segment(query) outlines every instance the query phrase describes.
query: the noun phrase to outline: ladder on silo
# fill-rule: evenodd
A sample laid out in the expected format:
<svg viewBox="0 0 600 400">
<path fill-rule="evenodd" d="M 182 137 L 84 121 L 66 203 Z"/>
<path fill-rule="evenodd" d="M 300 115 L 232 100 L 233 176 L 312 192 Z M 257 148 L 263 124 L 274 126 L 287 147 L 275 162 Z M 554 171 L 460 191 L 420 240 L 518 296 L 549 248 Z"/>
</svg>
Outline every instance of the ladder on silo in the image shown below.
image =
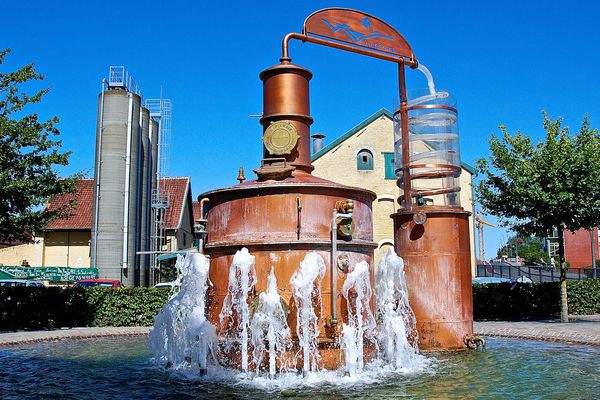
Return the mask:
<svg viewBox="0 0 600 400">
<path fill-rule="evenodd" d="M 170 206 L 170 192 L 163 192 L 159 189 L 153 191 L 152 196 L 152 204 L 154 227 L 152 237 L 152 261 L 151 265 L 152 281 L 153 284 L 157 283 L 157 273 L 160 274 L 160 264 L 158 259 L 158 255 L 165 250 L 164 247 L 166 244 L 166 236 L 165 213 Z"/>
<path fill-rule="evenodd" d="M 151 280 L 157 284 L 157 270 L 160 275 L 160 264 L 158 260 L 158 256 L 166 243 L 165 211 L 169 208 L 170 198 L 170 194 L 163 192 L 161 185 L 161 179 L 167 176 L 170 162 L 171 120 L 172 105 L 171 100 L 162 98 L 162 87 L 160 99 L 145 99 L 144 103 L 146 108 L 149 110 L 151 119 L 157 121 L 159 125 L 158 140 L 158 160 L 155 160 L 157 166 L 156 173 L 156 187 L 153 191 L 152 195 L 153 225 L 154 229 L 151 236 L 152 240 L 152 249 L 153 253 L 151 261 Z"/>
</svg>

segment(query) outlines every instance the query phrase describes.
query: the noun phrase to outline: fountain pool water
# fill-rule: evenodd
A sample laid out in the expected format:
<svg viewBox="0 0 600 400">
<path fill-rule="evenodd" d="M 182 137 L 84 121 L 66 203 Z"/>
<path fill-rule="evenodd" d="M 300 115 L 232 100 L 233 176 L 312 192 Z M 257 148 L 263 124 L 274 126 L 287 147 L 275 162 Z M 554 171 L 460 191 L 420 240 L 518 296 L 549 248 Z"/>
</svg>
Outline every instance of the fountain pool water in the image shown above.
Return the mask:
<svg viewBox="0 0 600 400">
<path fill-rule="evenodd" d="M 419 371 L 408 372 L 396 371 L 371 372 L 368 366 L 359 378 L 344 377 L 334 372 L 315 374 L 305 378 L 291 373 L 286 379 L 247 379 L 245 374 L 229 372 L 205 376 L 157 367 L 150 360 L 146 337 L 121 337 L 40 343 L 0 349 L 0 399 L 73 398 L 150 399 L 155 398 L 232 399 L 279 398 L 285 397 L 331 399 L 398 398 L 417 399 L 430 398 L 456 399 L 473 398 L 520 398 L 589 399 L 596 398 L 600 388 L 600 347 L 522 340 L 489 338 L 485 351 L 438 353 L 429 356 L 430 363 Z"/>
</svg>

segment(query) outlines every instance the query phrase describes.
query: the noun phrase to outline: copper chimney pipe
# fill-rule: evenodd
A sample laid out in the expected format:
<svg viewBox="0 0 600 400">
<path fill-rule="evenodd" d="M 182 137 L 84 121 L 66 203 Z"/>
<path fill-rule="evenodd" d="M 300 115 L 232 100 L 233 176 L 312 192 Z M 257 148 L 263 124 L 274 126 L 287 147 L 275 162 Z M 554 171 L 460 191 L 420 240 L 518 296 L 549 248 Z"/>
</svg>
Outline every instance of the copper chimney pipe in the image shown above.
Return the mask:
<svg viewBox="0 0 600 400">
<path fill-rule="evenodd" d="M 263 116 L 260 120 L 263 130 L 263 166 L 282 163 L 289 168 L 294 176 L 298 173 L 311 173 L 314 168 L 311 163 L 310 134 L 310 126 L 313 122 L 310 112 L 309 101 L 309 84 L 312 74 L 309 70 L 297 65 L 285 61 L 261 72 L 259 76 L 263 83 Z M 256 171 L 260 178 L 260 169 Z"/>
</svg>

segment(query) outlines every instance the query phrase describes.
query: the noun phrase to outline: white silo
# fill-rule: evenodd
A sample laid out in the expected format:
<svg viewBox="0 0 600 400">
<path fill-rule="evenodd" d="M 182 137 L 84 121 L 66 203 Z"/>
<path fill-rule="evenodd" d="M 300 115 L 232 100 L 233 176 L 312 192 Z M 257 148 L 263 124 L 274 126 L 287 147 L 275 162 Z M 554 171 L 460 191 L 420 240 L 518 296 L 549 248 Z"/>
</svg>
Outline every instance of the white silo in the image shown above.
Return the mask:
<svg viewBox="0 0 600 400">
<path fill-rule="evenodd" d="M 99 95 L 99 106 L 97 130 L 96 153 L 94 219 L 92 238 L 92 265 L 98 268 L 100 278 L 117 279 L 127 286 L 135 284 L 136 236 L 138 225 L 136 219 L 136 206 L 138 194 L 137 181 L 140 126 L 140 114 L 141 98 L 133 81 L 122 67 L 120 75 L 112 66 L 107 89 Z"/>
</svg>

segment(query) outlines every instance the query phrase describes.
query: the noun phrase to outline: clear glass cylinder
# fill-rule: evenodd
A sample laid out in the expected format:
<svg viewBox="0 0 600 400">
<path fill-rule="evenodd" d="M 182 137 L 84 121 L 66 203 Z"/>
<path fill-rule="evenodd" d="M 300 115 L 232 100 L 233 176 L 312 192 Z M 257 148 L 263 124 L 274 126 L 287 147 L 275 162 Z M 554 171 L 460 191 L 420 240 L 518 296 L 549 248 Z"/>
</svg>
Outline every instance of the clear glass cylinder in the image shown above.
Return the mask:
<svg viewBox="0 0 600 400">
<path fill-rule="evenodd" d="M 394 118 L 395 161 L 396 169 L 402 199 L 404 195 L 402 149 L 406 144 L 409 149 L 409 173 L 411 185 L 411 205 L 416 206 L 460 206 L 460 184 L 461 164 L 459 147 L 458 116 L 455 100 L 446 91 L 438 91 L 432 94 L 427 89 L 409 92 L 408 110 L 408 143 L 402 143 L 402 114 L 397 109 Z"/>
</svg>

